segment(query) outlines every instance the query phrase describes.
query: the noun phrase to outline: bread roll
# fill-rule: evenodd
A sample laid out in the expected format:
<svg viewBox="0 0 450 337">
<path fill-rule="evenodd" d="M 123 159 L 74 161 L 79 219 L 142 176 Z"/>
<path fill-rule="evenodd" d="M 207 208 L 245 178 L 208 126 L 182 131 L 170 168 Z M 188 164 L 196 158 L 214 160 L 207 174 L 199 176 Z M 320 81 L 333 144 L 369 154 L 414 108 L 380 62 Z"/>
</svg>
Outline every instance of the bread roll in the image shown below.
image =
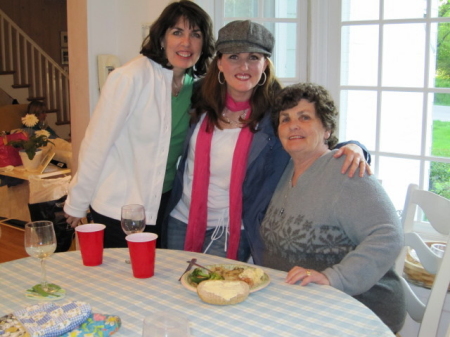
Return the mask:
<svg viewBox="0 0 450 337">
<path fill-rule="evenodd" d="M 208 280 L 200 283 L 197 288 L 197 294 L 204 302 L 212 304 L 221 305 L 237 304 L 243 301 L 248 297 L 249 293 L 249 286 L 245 281 L 212 280 Z"/>
</svg>

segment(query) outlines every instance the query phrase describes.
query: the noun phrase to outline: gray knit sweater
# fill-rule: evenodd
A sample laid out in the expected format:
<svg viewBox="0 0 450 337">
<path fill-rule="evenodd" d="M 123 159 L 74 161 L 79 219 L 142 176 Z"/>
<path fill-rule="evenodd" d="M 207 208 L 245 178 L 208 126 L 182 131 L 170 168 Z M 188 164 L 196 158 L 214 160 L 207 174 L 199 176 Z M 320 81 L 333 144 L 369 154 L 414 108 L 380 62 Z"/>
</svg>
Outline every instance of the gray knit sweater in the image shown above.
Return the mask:
<svg viewBox="0 0 450 337">
<path fill-rule="evenodd" d="M 290 182 L 293 172 L 293 163 L 289 163 L 275 191 L 261 227 L 261 232 L 265 246 L 263 266 L 288 271 L 295 266 L 317 270 L 326 275 L 332 286 L 358 299 L 371 309 L 395 332 L 401 328 L 405 317 L 405 307 L 403 293 L 399 278 L 392 269 L 396 258 L 403 246 L 403 235 L 400 222 L 392 203 L 382 187 L 374 176 L 356 177 L 352 178 L 340 173 L 344 158 L 335 159 L 332 152 L 319 158 L 299 179 L 295 187 L 290 188 Z"/>
</svg>

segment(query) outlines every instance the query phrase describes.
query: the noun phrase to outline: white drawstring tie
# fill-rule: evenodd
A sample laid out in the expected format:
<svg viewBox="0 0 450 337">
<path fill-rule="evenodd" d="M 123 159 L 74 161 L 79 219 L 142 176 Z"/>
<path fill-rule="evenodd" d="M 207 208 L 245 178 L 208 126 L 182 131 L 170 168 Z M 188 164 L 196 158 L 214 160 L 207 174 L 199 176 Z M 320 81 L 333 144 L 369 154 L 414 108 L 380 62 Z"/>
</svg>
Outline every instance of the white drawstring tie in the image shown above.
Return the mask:
<svg viewBox="0 0 450 337">
<path fill-rule="evenodd" d="M 207 247 L 206 248 L 203 253 L 206 254 L 209 249 L 213 243 L 215 241 L 221 238 L 224 233 L 225 233 L 225 237 L 224 252 L 228 251 L 227 250 L 227 244 L 229 233 L 229 224 L 228 215 L 229 209 L 227 208 L 223 210 L 222 215 L 218 220 L 218 225 L 215 227 L 213 232 L 211 236 L 211 240 Z"/>
</svg>

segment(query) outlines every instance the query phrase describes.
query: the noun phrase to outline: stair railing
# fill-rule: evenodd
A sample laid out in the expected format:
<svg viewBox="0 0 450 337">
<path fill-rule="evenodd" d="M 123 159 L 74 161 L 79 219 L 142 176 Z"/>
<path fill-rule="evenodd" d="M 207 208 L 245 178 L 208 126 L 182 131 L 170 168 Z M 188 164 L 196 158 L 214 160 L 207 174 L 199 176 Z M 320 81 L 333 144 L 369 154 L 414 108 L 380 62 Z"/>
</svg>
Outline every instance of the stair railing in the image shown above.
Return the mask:
<svg viewBox="0 0 450 337">
<path fill-rule="evenodd" d="M 13 74 L 14 80 L 14 87 L 18 88 L 23 87 L 28 87 L 28 99 L 31 100 L 37 99 L 42 100 L 46 103 L 48 111 L 55 111 L 57 115 L 57 119 L 56 124 L 70 124 L 69 86 L 69 80 L 68 73 L 46 53 L 19 27 L 0 9 L 0 73 L 9 73 Z"/>
</svg>

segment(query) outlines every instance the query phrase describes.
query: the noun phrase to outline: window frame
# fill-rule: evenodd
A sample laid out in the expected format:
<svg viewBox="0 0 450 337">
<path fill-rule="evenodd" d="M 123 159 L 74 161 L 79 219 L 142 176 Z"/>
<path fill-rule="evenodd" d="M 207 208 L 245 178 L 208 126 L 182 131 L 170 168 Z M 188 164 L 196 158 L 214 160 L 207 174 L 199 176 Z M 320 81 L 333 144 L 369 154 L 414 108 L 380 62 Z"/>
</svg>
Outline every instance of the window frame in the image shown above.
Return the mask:
<svg viewBox="0 0 450 337">
<path fill-rule="evenodd" d="M 340 81 L 341 73 L 341 30 L 344 25 L 349 25 L 382 23 L 413 23 L 423 21 L 423 18 L 409 19 L 370 20 L 345 22 L 341 22 L 342 1 L 316 0 L 297 0 L 297 7 L 298 19 L 286 19 L 290 22 L 297 21 L 297 51 L 300 51 L 300 45 L 305 56 L 297 58 L 296 78 L 279 78 L 284 86 L 298 82 L 313 82 L 324 86 L 330 91 L 338 107 L 340 107 L 341 90 L 365 90 L 369 87 L 345 85 L 341 85 Z M 424 83 L 424 88 L 407 88 L 397 87 L 393 88 L 383 87 L 380 83 L 381 68 L 379 66 L 378 83 L 375 87 L 370 86 L 370 90 L 376 90 L 378 96 L 377 113 L 377 129 L 379 129 L 379 117 L 381 113 L 380 95 L 381 91 L 395 90 L 424 92 L 424 98 L 422 128 L 422 142 L 420 155 L 414 155 L 384 152 L 380 151 L 380 139 L 377 135 L 375 148 L 368 149 L 375 158 L 384 157 L 419 160 L 421 169 L 418 184 L 420 188 L 428 189 L 426 164 L 431 161 L 450 163 L 450 158 L 447 158 L 425 155 L 427 136 L 426 132 L 427 114 L 426 109 L 429 93 L 450 93 L 450 88 L 435 88 L 425 87 L 428 83 Z M 216 37 L 219 29 L 227 19 L 223 17 L 224 13 L 222 9 L 224 0 L 196 0 L 196 2 L 210 14 L 213 20 Z M 427 18 L 427 30 L 433 22 L 450 22 L 450 18 L 432 18 L 430 12 L 431 0 L 428 0 Z M 257 18 L 257 22 L 269 21 L 274 22 L 287 20 Z M 375 175 L 379 174 L 379 163 L 376 159 L 373 168 Z M 383 2 L 388 0 L 380 0 L 380 18 L 382 18 Z M 382 36 L 380 36 L 378 51 L 382 53 Z M 338 128 L 339 139 L 344 139 L 343 131 Z M 429 49 L 427 52 L 425 61 L 429 63 Z M 341 123 L 345 115 L 345 111 L 341 111 Z M 378 61 L 379 65 L 383 58 L 379 57 Z M 261 9 L 263 0 L 259 0 Z M 425 74 L 426 82 L 429 74 Z M 249 19 L 247 18 L 232 18 L 237 19 Z M 404 194 L 406 198 L 406 187 Z"/>
<path fill-rule="evenodd" d="M 241 17 L 236 17 L 230 18 L 224 17 L 224 13 L 223 8 L 224 0 L 195 0 L 195 2 L 203 8 L 211 17 L 213 21 L 215 38 L 217 39 L 219 29 L 224 26 L 224 23 L 232 20 L 245 20 L 250 19 L 255 22 L 262 24 L 266 22 L 279 23 L 297 23 L 296 53 L 301 56 L 296 58 L 296 68 L 295 77 L 289 78 L 277 77 L 284 86 L 296 83 L 308 81 L 308 68 L 309 56 L 308 49 L 304 48 L 300 50 L 300 46 L 304 45 L 308 46 L 308 27 L 309 23 L 308 16 L 308 4 L 310 0 L 297 0 L 297 13 L 299 14 L 296 19 L 288 18 L 264 18 L 262 12 L 264 0 L 258 0 L 259 4 L 259 10 L 258 17 L 253 18 Z M 274 40 L 277 41 L 276 35 Z"/>
<path fill-rule="evenodd" d="M 434 23 L 450 23 L 450 18 L 431 17 L 431 0 L 427 0 L 427 15 L 423 18 L 399 19 L 383 19 L 383 4 L 385 0 L 380 0 L 380 11 L 378 20 L 342 21 L 341 15 L 342 1 L 333 1 L 319 0 L 311 6 L 319 8 L 323 6 L 329 8 L 318 10 L 312 10 L 311 21 L 320 26 L 322 22 L 327 22 L 327 29 L 318 27 L 311 30 L 318 32 L 313 41 L 321 39 L 327 41 L 328 51 L 323 48 L 312 49 L 312 54 L 321 55 L 321 62 L 328 66 L 320 68 L 318 64 L 314 65 L 314 61 L 320 57 L 311 57 L 312 62 L 310 66 L 318 68 L 318 77 L 332 93 L 339 107 L 341 107 L 340 100 L 341 92 L 345 90 L 372 90 L 377 92 L 377 138 L 375 142 L 375 148 L 368 149 L 374 158 L 385 157 L 404 159 L 413 159 L 419 161 L 420 165 L 419 181 L 411 182 L 419 184 L 419 188 L 428 190 L 429 171 L 428 166 L 431 161 L 437 162 L 450 163 L 450 158 L 426 155 L 427 140 L 432 136 L 428 134 L 427 126 L 429 114 L 427 111 L 430 93 L 443 93 L 450 94 L 450 88 L 434 88 L 429 84 L 430 60 L 430 49 L 426 47 L 430 42 L 430 35 L 429 31 Z M 383 24 L 425 23 L 427 31 L 425 44 L 425 67 L 424 82 L 422 87 L 389 87 L 381 85 L 381 71 L 383 36 Z M 416 155 L 397 153 L 384 152 L 380 150 L 380 136 L 381 94 L 387 91 L 412 92 L 419 92 L 423 94 L 421 138 L 422 138 L 420 154 Z M 379 24 L 379 33 L 378 50 L 379 54 L 378 63 L 378 74 L 377 85 L 368 87 L 364 86 L 344 85 L 340 84 L 341 58 L 341 32 L 344 26 L 369 25 Z M 416 230 L 422 234 L 424 238 L 430 240 L 447 239 L 430 228 L 426 221 L 422 220 L 423 212 L 419 210 L 416 216 Z M 326 13 L 339 13 L 339 22 L 332 20 L 327 20 Z M 372 168 L 376 177 L 379 172 L 379 160 L 376 160 Z M 341 111 L 340 123 L 344 122 L 345 111 Z M 405 186 L 404 193 L 405 199 L 407 190 Z M 330 57 L 334 54 L 340 57 Z M 340 131 L 339 138 L 343 137 Z"/>
</svg>

